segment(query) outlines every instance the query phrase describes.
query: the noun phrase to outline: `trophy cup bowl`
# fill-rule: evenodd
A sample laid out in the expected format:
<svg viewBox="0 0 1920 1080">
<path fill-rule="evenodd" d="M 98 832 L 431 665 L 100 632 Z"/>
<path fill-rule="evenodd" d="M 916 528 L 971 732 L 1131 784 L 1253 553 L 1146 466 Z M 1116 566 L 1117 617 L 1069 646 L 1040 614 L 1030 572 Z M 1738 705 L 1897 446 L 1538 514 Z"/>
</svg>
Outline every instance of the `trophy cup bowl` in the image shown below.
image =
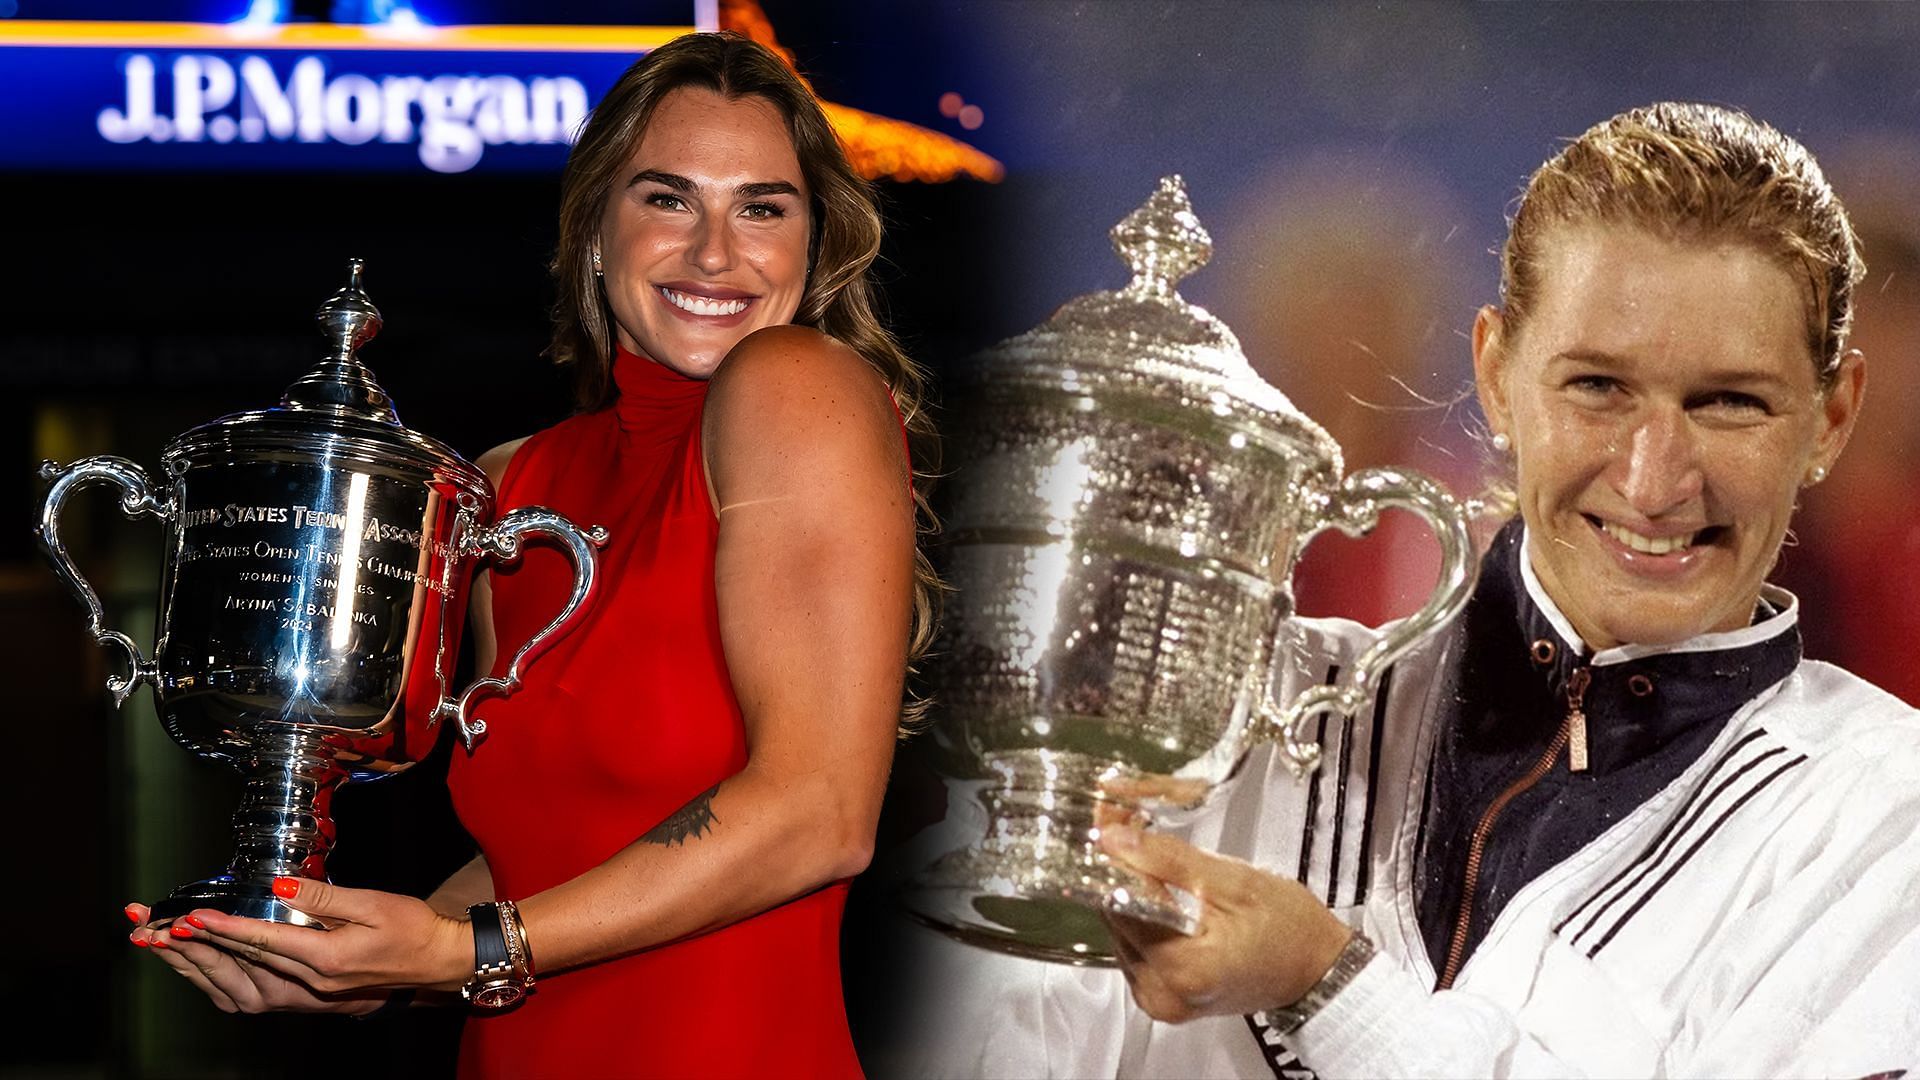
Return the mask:
<svg viewBox="0 0 1920 1080">
<path fill-rule="evenodd" d="M 106 455 L 41 469 L 50 482 L 36 534 L 56 571 L 85 606 L 95 639 L 125 651 L 130 670 L 107 681 L 117 706 L 143 683 L 153 686 L 164 728 L 190 753 L 230 764 L 244 775 L 234 857 L 225 874 L 179 887 L 151 911 L 152 926 L 202 907 L 285 923 L 318 925 L 274 896 L 272 878 L 292 875 L 322 880 L 336 834 L 329 807 L 339 783 L 395 775 L 432 751 L 441 719 L 454 719 L 470 753 L 486 731 L 471 710 L 483 696 L 511 694 L 525 665 L 578 618 L 594 593 L 603 529 L 582 529 L 548 509 L 523 507 L 495 520 L 491 485 L 484 472 L 443 444 L 401 426 L 388 398 L 356 356 L 382 322 L 360 285 L 362 263 L 351 262 L 349 283 L 323 305 L 318 318 L 333 347 L 322 362 L 291 386 L 278 407 L 226 416 L 177 436 L 162 452 L 164 481 L 157 484 L 134 461 Z M 60 514 L 74 492 L 93 483 L 118 487 L 125 516 L 159 518 L 165 529 L 154 655 L 147 659 L 128 635 L 105 627 L 102 606 L 59 538 Z M 502 678 L 483 678 L 456 694 L 449 688 L 472 574 L 480 559 L 513 560 L 526 537 L 557 541 L 575 563 L 575 587 L 556 618 L 517 651 Z"/>
<path fill-rule="evenodd" d="M 939 717 L 932 731 L 947 779 L 973 788 L 986 811 L 986 833 L 910 878 L 901 897 L 913 916 L 968 943 L 1072 965 L 1114 964 L 1103 912 L 1193 932 L 1193 918 L 1168 891 L 1113 862 L 1098 848 L 1099 824 L 1154 804 L 1140 792 L 1183 790 L 1195 802 L 1228 784 L 1255 743 L 1272 738 L 1299 775 L 1316 766 L 1317 748 L 1300 737 L 1311 718 L 1361 709 L 1388 665 L 1463 607 L 1473 580 L 1466 517 L 1443 488 L 1408 470 L 1368 468 L 1343 477 L 1338 444 L 1253 371 L 1228 327 L 1175 292 L 1175 282 L 1206 261 L 1211 247 L 1177 176 L 1165 179 L 1150 200 L 1112 230 L 1115 247 L 1134 272 L 1128 287 L 1072 299 L 1042 326 L 993 347 L 976 362 L 962 391 L 973 419 L 949 441 L 957 481 L 947 513 L 949 600 L 940 659 L 930 672 Z M 1331 685 L 1310 688 L 1283 711 L 1268 699 L 1279 634 L 1294 609 L 1289 580 L 1301 549 L 1325 528 L 1363 534 L 1387 506 L 1411 510 L 1431 522 L 1443 552 L 1441 579 L 1423 609 L 1394 628 Z"/>
</svg>

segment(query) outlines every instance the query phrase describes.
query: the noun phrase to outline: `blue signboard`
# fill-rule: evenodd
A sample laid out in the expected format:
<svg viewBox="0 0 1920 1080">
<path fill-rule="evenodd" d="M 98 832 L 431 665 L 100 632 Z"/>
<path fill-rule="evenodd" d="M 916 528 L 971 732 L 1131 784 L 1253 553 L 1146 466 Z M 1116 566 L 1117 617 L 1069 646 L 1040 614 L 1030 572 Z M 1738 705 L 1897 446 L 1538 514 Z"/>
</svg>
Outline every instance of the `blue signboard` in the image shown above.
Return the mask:
<svg viewBox="0 0 1920 1080">
<path fill-rule="evenodd" d="M 592 16 L 623 21 L 556 24 L 533 4 L 492 2 L 428 5 L 398 0 L 334 0 L 315 18 L 301 15 L 297 0 L 157 5 L 177 18 L 156 21 L 148 4 L 140 21 L 117 18 L 118 3 L 83 4 L 85 17 L 38 18 L 22 0 L 0 0 L 0 60 L 0 168 L 39 169 L 391 171 L 554 170 L 594 102 L 638 55 L 686 31 L 714 28 L 714 4 L 697 0 L 590 5 Z"/>
</svg>

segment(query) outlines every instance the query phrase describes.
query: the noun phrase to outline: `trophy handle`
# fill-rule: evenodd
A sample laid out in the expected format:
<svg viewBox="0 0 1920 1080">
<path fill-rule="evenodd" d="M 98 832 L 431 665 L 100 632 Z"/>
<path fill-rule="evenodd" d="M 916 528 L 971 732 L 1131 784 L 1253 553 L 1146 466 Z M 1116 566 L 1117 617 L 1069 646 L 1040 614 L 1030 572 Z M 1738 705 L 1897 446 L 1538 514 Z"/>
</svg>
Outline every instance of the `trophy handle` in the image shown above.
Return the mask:
<svg viewBox="0 0 1920 1080">
<path fill-rule="evenodd" d="M 570 597 L 554 619 L 522 645 L 511 661 L 504 678 L 480 677 L 455 698 L 444 698 L 433 712 L 433 723 L 449 715 L 456 719 L 469 753 L 486 731 L 486 721 L 470 716 L 475 702 L 482 694 L 506 697 L 520 687 L 522 667 L 543 652 L 555 637 L 570 628 L 598 587 L 599 549 L 608 541 L 608 532 L 599 525 L 584 530 L 559 513 L 545 507 L 533 506 L 512 510 L 489 527 L 468 532 L 463 545 L 468 552 L 510 563 L 519 557 L 523 537 L 530 535 L 549 535 L 561 543 L 574 565 L 575 578 Z"/>
<path fill-rule="evenodd" d="M 49 460 L 42 462 L 38 472 L 41 479 L 53 482 L 43 502 L 35 533 L 54 570 L 89 612 L 88 628 L 100 645 L 118 645 L 128 656 L 129 674 L 108 676 L 107 685 L 118 708 L 142 682 L 158 687 L 158 666 L 145 658 L 127 634 L 104 628 L 104 610 L 96 592 L 79 571 L 58 533 L 59 516 L 69 496 L 79 488 L 95 482 L 111 483 L 123 489 L 119 508 L 130 519 L 150 514 L 164 521 L 173 519 L 173 502 L 154 498 L 148 476 L 135 462 L 118 456 L 104 455 L 86 458 L 63 467 Z"/>
<path fill-rule="evenodd" d="M 1392 468 L 1369 468 L 1353 472 L 1328 499 L 1320 525 L 1298 539 L 1300 548 L 1329 526 L 1356 537 L 1374 529 L 1382 509 L 1392 507 L 1412 511 L 1430 524 L 1442 551 L 1442 567 L 1436 587 L 1422 608 L 1398 623 L 1360 655 L 1338 683 L 1315 686 L 1300 693 L 1284 711 L 1276 712 L 1270 700 L 1263 712 L 1264 718 L 1277 732 L 1285 762 L 1295 776 L 1305 776 L 1319 764 L 1320 746 L 1305 737 L 1306 722 L 1324 713 L 1353 715 L 1366 705 L 1387 667 L 1458 613 L 1468 600 L 1476 573 L 1466 514 L 1442 486 L 1415 471 Z"/>
</svg>

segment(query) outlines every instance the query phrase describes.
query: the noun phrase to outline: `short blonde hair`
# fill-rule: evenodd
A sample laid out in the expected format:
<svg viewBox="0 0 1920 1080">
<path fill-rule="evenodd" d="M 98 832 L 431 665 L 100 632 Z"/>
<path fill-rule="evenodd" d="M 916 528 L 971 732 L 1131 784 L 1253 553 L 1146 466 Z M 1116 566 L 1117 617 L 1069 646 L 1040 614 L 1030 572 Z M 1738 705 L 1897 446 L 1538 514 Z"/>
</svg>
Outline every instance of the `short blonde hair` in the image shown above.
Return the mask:
<svg viewBox="0 0 1920 1080">
<path fill-rule="evenodd" d="M 1531 177 L 1511 221 L 1502 256 L 1503 315 L 1510 332 L 1518 333 L 1538 292 L 1541 243 L 1556 227 L 1591 223 L 1632 225 L 1672 239 L 1748 242 L 1808 279 L 1808 343 L 1820 386 L 1828 389 L 1836 376 L 1852 322 L 1854 289 L 1867 272 L 1850 219 L 1810 152 L 1792 138 L 1738 110 L 1703 104 L 1664 102 L 1622 113 L 1589 129 L 1544 164 Z"/>
</svg>

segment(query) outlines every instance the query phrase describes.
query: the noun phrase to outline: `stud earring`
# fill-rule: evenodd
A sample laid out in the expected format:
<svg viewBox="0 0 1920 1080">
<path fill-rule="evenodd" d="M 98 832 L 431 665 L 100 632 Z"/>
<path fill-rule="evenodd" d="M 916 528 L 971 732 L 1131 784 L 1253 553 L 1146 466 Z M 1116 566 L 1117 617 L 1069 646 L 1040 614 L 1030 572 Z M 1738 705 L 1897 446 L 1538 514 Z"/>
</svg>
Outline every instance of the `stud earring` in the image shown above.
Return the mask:
<svg viewBox="0 0 1920 1080">
<path fill-rule="evenodd" d="M 1829 470 L 1824 466 L 1816 465 L 1810 471 L 1809 475 L 1808 486 L 1817 485 L 1826 479 Z"/>
<path fill-rule="evenodd" d="M 1504 453 L 1511 449 L 1511 440 L 1505 432 L 1496 432 L 1490 438 L 1490 443 L 1495 452 Z"/>
<path fill-rule="evenodd" d="M 596 276 L 603 276 L 604 271 L 601 253 L 597 250 L 594 250 L 591 257 L 593 266 L 593 270 Z"/>
</svg>

